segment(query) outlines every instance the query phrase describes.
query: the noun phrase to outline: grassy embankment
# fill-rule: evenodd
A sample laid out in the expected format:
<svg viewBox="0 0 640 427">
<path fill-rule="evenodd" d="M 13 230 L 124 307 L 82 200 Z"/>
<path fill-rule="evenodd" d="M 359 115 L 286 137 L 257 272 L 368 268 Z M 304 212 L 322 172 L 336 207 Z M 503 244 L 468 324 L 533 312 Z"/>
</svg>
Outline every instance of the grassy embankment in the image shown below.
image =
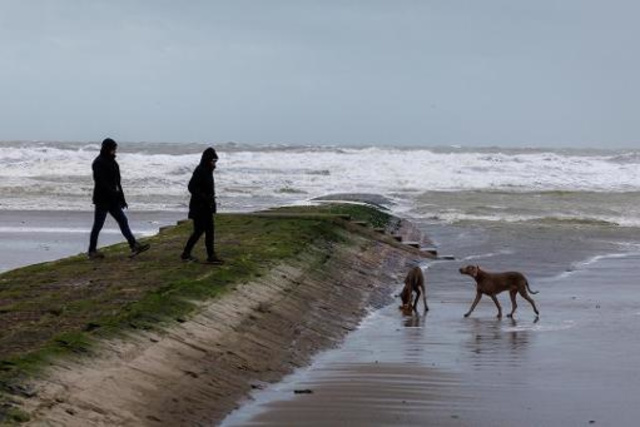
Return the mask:
<svg viewBox="0 0 640 427">
<path fill-rule="evenodd" d="M 152 244 L 152 249 L 133 260 L 127 259 L 128 248 L 124 243 L 105 248 L 106 259 L 90 261 L 82 255 L 14 270 L 0 275 L 0 424 L 26 421 L 29 417 L 15 403 L 15 396 L 29 397 L 35 392 L 24 385 L 58 358 L 73 355 L 91 356 L 95 343 L 101 339 L 125 336 L 136 331 L 162 328 L 175 322 L 183 322 L 187 316 L 197 310 L 198 303 L 232 290 L 235 285 L 259 277 L 271 267 L 303 251 L 306 246 L 319 241 L 331 242 L 341 240 L 337 229 L 345 223 L 332 217 L 316 214 L 346 214 L 377 227 L 385 227 L 391 216 L 371 208 L 353 205 L 327 205 L 315 207 L 298 207 L 279 210 L 282 214 L 300 213 L 305 215 L 275 217 L 235 214 L 219 215 L 216 220 L 218 253 L 228 262 L 222 266 L 181 263 L 178 256 L 192 228 L 188 222 L 145 240 Z M 199 250 L 204 251 L 200 241 Z"/>
</svg>

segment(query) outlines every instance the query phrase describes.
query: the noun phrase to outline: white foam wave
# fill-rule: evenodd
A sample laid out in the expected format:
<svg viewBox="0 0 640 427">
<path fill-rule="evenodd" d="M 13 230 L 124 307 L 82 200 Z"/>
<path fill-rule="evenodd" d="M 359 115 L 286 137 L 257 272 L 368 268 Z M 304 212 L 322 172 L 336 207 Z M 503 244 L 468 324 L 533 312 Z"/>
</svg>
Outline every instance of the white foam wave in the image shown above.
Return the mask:
<svg viewBox="0 0 640 427">
<path fill-rule="evenodd" d="M 606 254 L 598 255 L 579 261 L 572 263 L 569 268 L 565 271 L 553 277 L 546 279 L 542 279 L 545 281 L 554 281 L 560 279 L 564 279 L 578 273 L 603 260 L 611 259 L 615 259 L 628 258 L 635 255 L 632 253 L 612 253 L 610 254 Z"/>
<path fill-rule="evenodd" d="M 574 216 L 558 213 L 544 215 L 534 215 L 514 214 L 506 213 L 502 214 L 498 213 L 491 215 L 480 215 L 457 212 L 433 212 L 425 216 L 429 219 L 436 220 L 450 224 L 466 222 L 495 222 L 518 223 L 555 223 L 562 224 L 614 226 L 629 227 L 640 227 L 640 218 L 635 217 L 594 215 Z"/>
<path fill-rule="evenodd" d="M 627 258 L 633 255 L 629 253 L 614 253 L 612 254 L 597 255 L 587 259 L 573 263 L 568 270 L 560 275 L 561 278 L 563 278 L 585 269 L 592 265 L 597 263 L 603 260 L 612 259 L 616 259 Z"/>
<path fill-rule="evenodd" d="M 499 250 L 501 251 L 494 252 L 490 252 L 482 254 L 472 255 L 462 258 L 463 262 L 467 261 L 492 258 L 499 256 L 512 254 L 515 252 L 512 250 Z"/>
<path fill-rule="evenodd" d="M 232 206 L 231 198 L 251 196 L 281 203 L 338 192 L 360 192 L 377 193 L 401 199 L 411 198 L 426 191 L 502 190 L 512 192 L 541 191 L 590 191 L 611 192 L 640 191 L 640 176 L 634 154 L 587 155 L 556 152 L 516 152 L 373 148 L 312 149 L 308 148 L 261 150 L 237 149 L 221 151 L 216 183 L 219 194 Z M 96 144 L 71 147 L 67 145 L 13 144 L 0 149 L 0 209 L 28 208 L 36 198 L 40 208 L 54 208 L 59 202 L 67 208 L 74 208 L 90 199 L 92 184 L 90 165 L 99 151 Z M 187 203 L 186 185 L 199 158 L 199 153 L 156 153 L 148 150 L 144 152 L 122 152 L 118 157 L 123 177 L 123 184 L 130 200 L 147 208 L 174 209 Z"/>
</svg>

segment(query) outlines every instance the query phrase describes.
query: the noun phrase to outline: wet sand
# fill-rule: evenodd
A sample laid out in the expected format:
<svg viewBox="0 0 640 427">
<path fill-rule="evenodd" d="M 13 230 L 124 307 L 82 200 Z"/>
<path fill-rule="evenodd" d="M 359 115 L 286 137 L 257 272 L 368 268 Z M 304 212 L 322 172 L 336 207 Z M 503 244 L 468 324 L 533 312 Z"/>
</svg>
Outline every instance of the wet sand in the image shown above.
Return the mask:
<svg viewBox="0 0 640 427">
<path fill-rule="evenodd" d="M 30 264 L 54 260 L 85 252 L 88 246 L 89 235 L 93 220 L 93 212 L 39 211 L 0 211 L 0 272 Z M 126 211 L 133 233 L 138 237 L 153 235 L 163 226 L 175 224 L 176 220 L 186 218 L 186 212 L 150 212 Z M 114 219 L 109 215 L 99 238 L 99 247 L 125 241 Z"/>
<path fill-rule="evenodd" d="M 542 314 L 538 322 L 526 301 L 519 299 L 515 320 L 495 318 L 496 310 L 490 299 L 484 297 L 470 318 L 462 318 L 474 298 L 474 289 L 470 279 L 456 272 L 462 261 L 435 263 L 427 271 L 430 312 L 425 316 L 403 317 L 395 304 L 380 310 L 368 317 L 359 329 L 351 334 L 341 348 L 320 354 L 309 368 L 300 370 L 280 383 L 254 395 L 254 399 L 225 419 L 223 426 L 585 426 L 636 426 L 640 421 L 640 407 L 636 404 L 640 390 L 640 341 L 636 338 L 640 327 L 640 289 L 636 271 L 640 255 L 614 256 L 593 259 L 565 271 L 568 258 L 586 255 L 584 245 L 572 254 L 559 254 L 545 274 L 533 275 L 532 288 L 541 292 L 534 297 Z M 554 255 L 539 245 L 527 255 L 519 254 L 522 265 L 541 265 L 540 260 Z M 507 294 L 500 294 L 499 299 L 505 312 L 511 308 Z M 485 264 L 500 264 L 500 254 L 483 258 Z M 488 252 L 500 253 L 493 246 Z"/>
</svg>

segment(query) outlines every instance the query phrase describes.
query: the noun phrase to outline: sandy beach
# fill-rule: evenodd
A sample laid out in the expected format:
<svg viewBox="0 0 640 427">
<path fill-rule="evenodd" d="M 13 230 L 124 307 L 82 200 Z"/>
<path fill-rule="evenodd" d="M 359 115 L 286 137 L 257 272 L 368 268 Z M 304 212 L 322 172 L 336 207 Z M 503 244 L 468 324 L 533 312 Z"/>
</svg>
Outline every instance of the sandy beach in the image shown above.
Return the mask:
<svg viewBox="0 0 640 427">
<path fill-rule="evenodd" d="M 473 298 L 474 288 L 468 277 L 457 274 L 462 261 L 433 263 L 427 271 L 430 309 L 427 315 L 404 317 L 393 304 L 371 314 L 358 330 L 351 334 L 341 348 L 321 354 L 309 368 L 303 369 L 267 390 L 255 394 L 253 400 L 227 418 L 221 426 L 516 426 L 636 426 L 640 417 L 640 410 L 636 404 L 640 383 L 637 357 L 640 345 L 636 337 L 640 324 L 640 293 L 635 267 L 640 260 L 638 254 L 614 255 L 591 259 L 567 272 L 565 260 L 572 255 L 567 245 L 559 244 L 567 252 L 555 262 L 545 264 L 547 273 L 533 275 L 532 288 L 541 292 L 534 296 L 542 314 L 537 322 L 528 303 L 520 299 L 515 319 L 495 319 L 496 309 L 490 299 L 484 298 L 470 318 L 462 318 Z M 534 246 L 521 265 L 534 265 L 549 254 L 542 248 Z M 493 255 L 476 261 L 488 265 L 500 265 L 500 256 Z M 499 297 L 504 310 L 511 307 L 506 294 Z M 468 239 L 464 245 L 468 250 L 471 244 Z M 485 247 L 487 253 L 497 248 Z"/>
</svg>

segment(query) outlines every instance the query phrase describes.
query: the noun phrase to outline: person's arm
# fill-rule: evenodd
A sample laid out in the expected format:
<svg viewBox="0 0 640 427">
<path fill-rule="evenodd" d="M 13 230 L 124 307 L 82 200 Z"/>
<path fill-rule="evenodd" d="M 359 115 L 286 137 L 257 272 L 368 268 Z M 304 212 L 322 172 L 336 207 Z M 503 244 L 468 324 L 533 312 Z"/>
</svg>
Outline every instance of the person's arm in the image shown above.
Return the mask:
<svg viewBox="0 0 640 427">
<path fill-rule="evenodd" d="M 188 184 L 188 191 L 194 196 L 198 198 L 199 198 L 200 192 L 199 176 L 199 171 L 197 168 L 192 175 L 192 176 Z"/>
<path fill-rule="evenodd" d="M 120 207 L 124 209 L 128 209 L 128 205 L 125 198 L 123 189 L 121 185 L 121 177 L 119 169 L 119 167 L 116 163 L 116 179 L 117 183 L 116 188 L 117 195 Z"/>
<path fill-rule="evenodd" d="M 203 176 L 203 172 L 201 168 L 198 168 L 194 173 L 188 185 L 188 189 L 190 193 L 194 196 L 203 204 L 207 205 L 210 201 L 210 195 L 206 194 L 204 190 L 205 185 L 203 185 L 205 177 Z"/>
<path fill-rule="evenodd" d="M 121 208 L 126 209 L 128 208 L 128 204 L 127 203 L 123 192 L 121 187 L 119 187 L 120 191 L 119 190 L 118 195 L 119 203 Z"/>
<path fill-rule="evenodd" d="M 217 205 L 215 187 L 215 179 L 213 179 L 213 191 L 211 205 L 211 210 L 213 214 L 217 213 Z"/>
</svg>

